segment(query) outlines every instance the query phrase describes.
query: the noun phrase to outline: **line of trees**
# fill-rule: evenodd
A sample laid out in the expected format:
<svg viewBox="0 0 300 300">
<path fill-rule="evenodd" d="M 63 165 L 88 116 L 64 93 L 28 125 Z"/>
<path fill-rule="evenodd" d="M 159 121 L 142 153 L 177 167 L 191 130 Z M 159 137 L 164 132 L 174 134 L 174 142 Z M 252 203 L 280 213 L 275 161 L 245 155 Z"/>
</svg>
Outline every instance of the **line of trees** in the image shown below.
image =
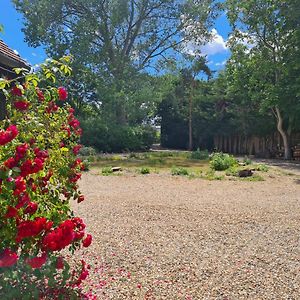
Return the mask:
<svg viewBox="0 0 300 300">
<path fill-rule="evenodd" d="M 68 83 L 72 96 L 72 103 L 82 121 L 84 131 L 83 140 L 85 144 L 93 145 L 103 151 L 133 150 L 139 148 L 147 148 L 153 141 L 154 133 L 148 125 L 161 124 L 161 142 L 164 146 L 193 149 L 200 147 L 213 148 L 213 136 L 218 135 L 264 136 L 277 130 L 281 135 L 284 145 L 286 159 L 290 159 L 290 135 L 300 129 L 300 100 L 300 11 L 296 0 L 228 0 L 224 2 L 212 0 L 93 0 L 87 1 L 79 0 L 41 1 L 14 0 L 15 5 L 25 18 L 24 32 L 28 43 L 33 46 L 44 45 L 49 55 L 56 57 L 70 52 L 74 57 L 73 76 Z M 195 52 L 193 56 L 188 55 L 186 49 L 188 43 L 196 44 L 195 51 L 209 40 L 214 20 L 224 10 L 233 29 L 228 42 L 232 54 L 223 71 L 216 75 L 208 68 L 204 57 Z"/>
</svg>

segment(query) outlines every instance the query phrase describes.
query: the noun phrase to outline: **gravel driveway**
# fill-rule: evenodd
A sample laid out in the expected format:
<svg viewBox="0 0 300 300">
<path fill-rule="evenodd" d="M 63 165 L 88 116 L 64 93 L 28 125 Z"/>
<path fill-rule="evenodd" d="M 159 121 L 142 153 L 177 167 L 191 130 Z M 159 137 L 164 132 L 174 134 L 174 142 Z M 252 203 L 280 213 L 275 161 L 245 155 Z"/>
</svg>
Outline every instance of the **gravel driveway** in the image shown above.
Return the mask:
<svg viewBox="0 0 300 300">
<path fill-rule="evenodd" d="M 81 181 L 81 188 L 86 196 L 86 201 L 73 207 L 78 214 L 85 219 L 89 230 L 94 235 L 94 241 L 91 247 L 81 254 L 92 264 L 91 273 L 87 285 L 97 293 L 98 299 L 239 299 L 300 299 L 300 183 L 295 177 L 282 175 L 270 176 L 263 182 L 217 181 L 166 176 L 161 174 L 112 176 L 105 177 L 89 173 L 84 175 Z"/>
</svg>

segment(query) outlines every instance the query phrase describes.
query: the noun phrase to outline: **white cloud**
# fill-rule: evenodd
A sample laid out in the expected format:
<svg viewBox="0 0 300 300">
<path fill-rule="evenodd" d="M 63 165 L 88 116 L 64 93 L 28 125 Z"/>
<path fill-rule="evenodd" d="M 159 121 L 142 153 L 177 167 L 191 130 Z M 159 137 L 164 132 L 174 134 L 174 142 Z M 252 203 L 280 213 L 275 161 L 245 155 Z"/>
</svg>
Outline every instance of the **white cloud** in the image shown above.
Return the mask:
<svg viewBox="0 0 300 300">
<path fill-rule="evenodd" d="M 201 52 L 205 55 L 212 55 L 224 52 L 228 50 L 227 45 L 226 47 L 226 42 L 220 34 L 219 35 L 216 29 L 212 29 L 212 41 L 203 46 L 200 47 Z"/>
<path fill-rule="evenodd" d="M 227 60 L 224 60 L 224 61 L 216 63 L 215 66 L 224 66 L 226 64 Z"/>
<path fill-rule="evenodd" d="M 185 52 L 193 56 L 201 55 L 203 56 L 205 55 L 210 56 L 221 53 L 226 52 L 228 49 L 226 42 L 222 36 L 218 33 L 216 29 L 212 29 L 211 33 L 212 37 L 211 41 L 204 45 L 198 45 L 192 42 L 190 42 L 186 43 L 185 48 Z"/>
<path fill-rule="evenodd" d="M 38 55 L 34 52 L 32 52 L 32 56 L 36 57 Z"/>
<path fill-rule="evenodd" d="M 17 55 L 19 55 L 19 52 L 18 51 L 14 49 L 13 52 Z"/>
</svg>

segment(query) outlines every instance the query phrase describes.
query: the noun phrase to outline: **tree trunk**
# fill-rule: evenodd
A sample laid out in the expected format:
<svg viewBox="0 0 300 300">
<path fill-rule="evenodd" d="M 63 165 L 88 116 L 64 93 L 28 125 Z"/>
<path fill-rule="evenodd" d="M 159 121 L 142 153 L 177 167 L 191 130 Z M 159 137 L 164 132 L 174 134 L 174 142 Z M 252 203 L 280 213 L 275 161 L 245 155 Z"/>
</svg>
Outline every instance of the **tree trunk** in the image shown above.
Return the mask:
<svg viewBox="0 0 300 300">
<path fill-rule="evenodd" d="M 188 150 L 190 150 L 190 152 L 193 148 L 192 130 L 192 97 L 190 97 L 189 102 L 189 143 Z"/>
<path fill-rule="evenodd" d="M 277 120 L 277 128 L 282 138 L 284 147 L 284 159 L 286 160 L 290 160 L 291 158 L 291 152 L 290 145 L 289 141 L 288 136 L 283 127 L 283 120 L 281 114 L 281 113 L 278 107 L 275 107 L 275 109 Z"/>
<path fill-rule="evenodd" d="M 192 125 L 192 121 L 193 103 L 193 96 L 194 84 L 194 80 L 191 85 L 191 89 L 189 99 L 189 141 L 188 150 L 192 151 L 193 149 L 193 138 Z"/>
</svg>

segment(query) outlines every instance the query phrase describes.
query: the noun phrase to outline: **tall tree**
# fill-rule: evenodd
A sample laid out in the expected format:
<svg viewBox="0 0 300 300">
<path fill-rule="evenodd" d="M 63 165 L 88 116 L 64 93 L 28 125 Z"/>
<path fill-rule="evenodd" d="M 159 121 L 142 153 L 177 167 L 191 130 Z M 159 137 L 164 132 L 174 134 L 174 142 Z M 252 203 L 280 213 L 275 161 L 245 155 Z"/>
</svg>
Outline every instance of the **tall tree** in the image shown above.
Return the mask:
<svg viewBox="0 0 300 300">
<path fill-rule="evenodd" d="M 269 109 L 273 113 L 277 123 L 277 128 L 282 138 L 284 145 L 284 158 L 288 160 L 291 156 L 289 140 L 289 135 L 292 131 L 295 114 L 299 113 L 299 94 L 296 93 L 297 88 L 291 89 L 290 87 L 296 85 L 299 89 L 299 83 L 295 82 L 295 74 L 299 74 L 299 64 L 292 66 L 291 61 L 296 61 L 299 56 L 299 22 L 293 9 L 296 3 L 295 0 L 282 1 L 278 0 L 227 0 L 226 4 L 228 11 L 228 16 L 234 29 L 233 36 L 231 40 L 232 49 L 234 54 L 231 63 L 236 66 L 236 71 L 240 70 L 242 65 L 249 70 L 249 79 L 247 83 L 248 91 L 251 92 L 251 98 L 255 100 L 259 103 L 260 109 L 265 110 Z M 247 45 L 244 48 L 244 55 L 241 54 L 241 44 Z M 287 84 L 288 77 L 292 82 Z"/>
<path fill-rule="evenodd" d="M 13 0 L 18 10 L 24 14 L 26 39 L 31 46 L 45 45 L 48 53 L 53 56 L 61 55 L 69 52 L 74 56 L 79 68 L 86 68 L 96 75 L 106 78 L 106 84 L 113 86 L 117 94 L 122 93 L 126 84 L 137 71 L 154 67 L 156 62 L 167 54 L 170 55 L 171 50 L 180 51 L 188 41 L 193 40 L 199 44 L 204 43 L 209 35 L 207 28 L 211 25 L 212 16 L 215 11 L 212 7 L 214 0 L 99 0 L 58 0 L 54 1 L 42 0 Z M 126 123 L 126 115 L 123 97 L 115 97 L 118 123 Z"/>
<path fill-rule="evenodd" d="M 212 74 L 206 63 L 206 59 L 204 57 L 200 57 L 192 63 L 193 64 L 189 67 L 181 70 L 181 75 L 183 83 L 187 91 L 188 101 L 189 105 L 188 112 L 188 119 L 189 137 L 188 150 L 192 151 L 193 147 L 193 105 L 194 91 L 197 85 L 198 85 L 198 81 L 196 80 L 196 76 L 201 72 L 203 72 L 210 78 Z"/>
</svg>

